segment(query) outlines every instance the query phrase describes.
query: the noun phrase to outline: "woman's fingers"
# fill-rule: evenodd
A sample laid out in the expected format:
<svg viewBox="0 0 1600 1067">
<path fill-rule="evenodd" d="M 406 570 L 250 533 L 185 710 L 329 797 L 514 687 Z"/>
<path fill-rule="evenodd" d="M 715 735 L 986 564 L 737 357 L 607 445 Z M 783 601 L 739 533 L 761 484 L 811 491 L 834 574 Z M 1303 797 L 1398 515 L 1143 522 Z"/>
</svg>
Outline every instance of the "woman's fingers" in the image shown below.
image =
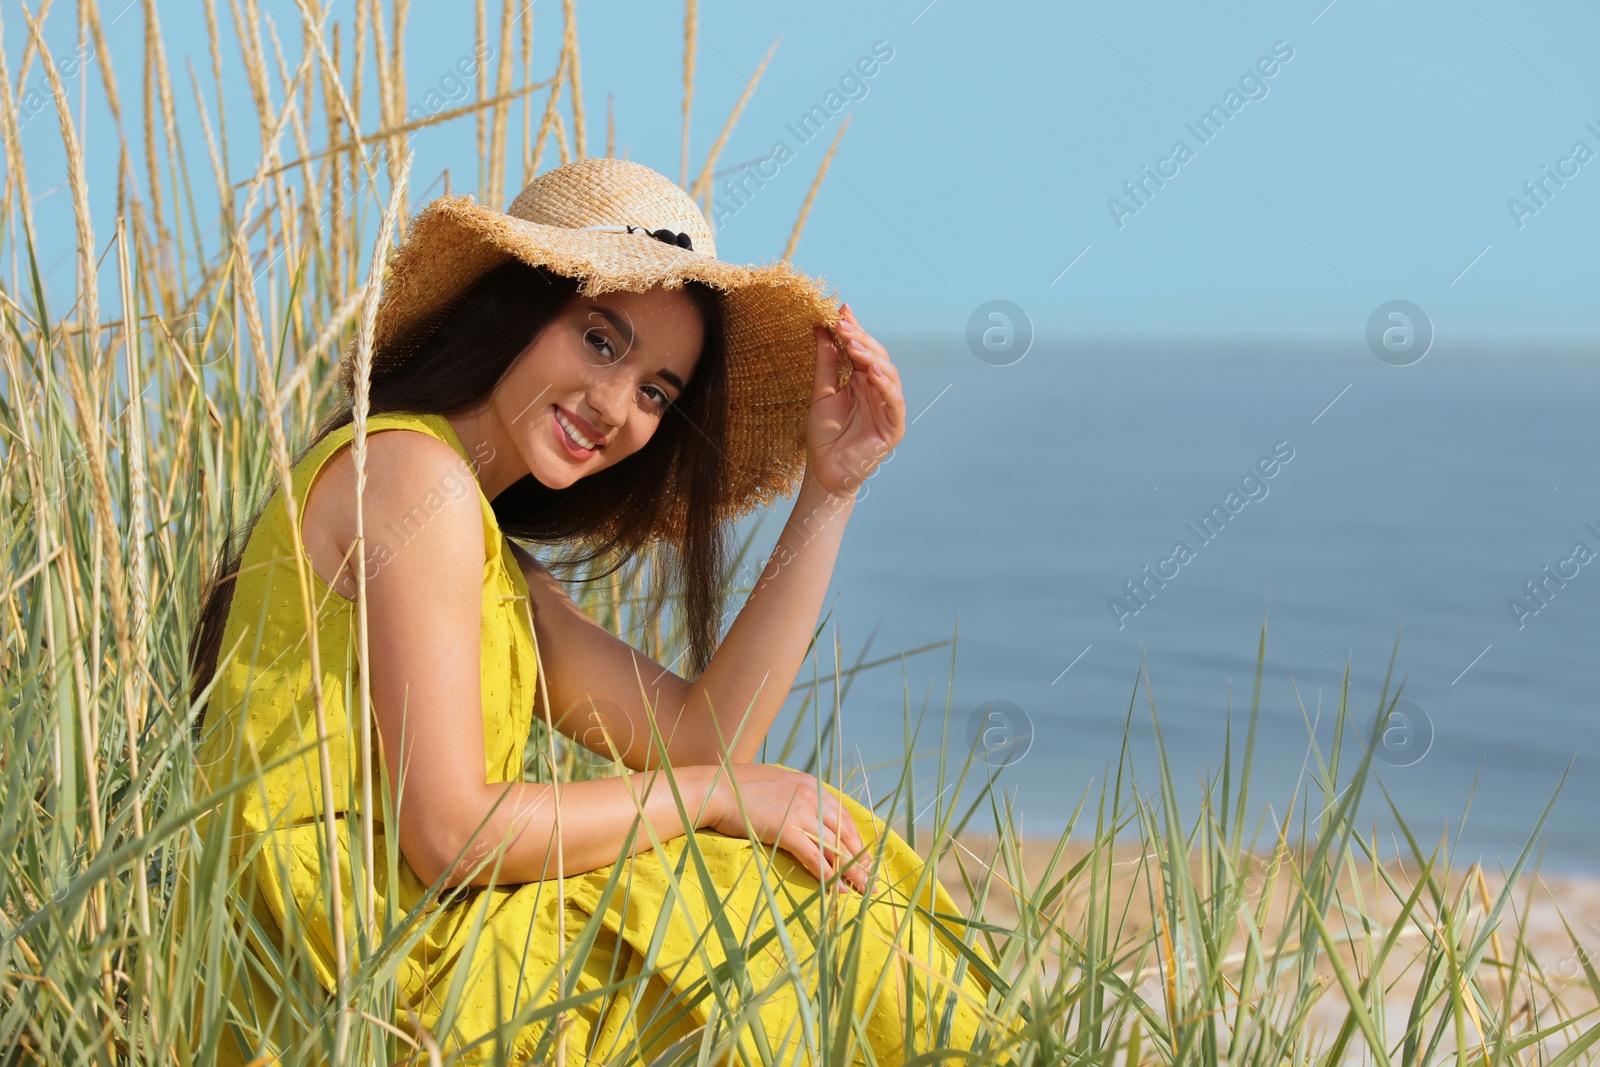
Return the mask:
<svg viewBox="0 0 1600 1067">
<path fill-rule="evenodd" d="M 751 836 L 788 852 L 824 885 L 837 877 L 835 885 L 848 885 L 865 895 L 869 885 L 871 858 L 858 827 L 839 795 L 812 775 L 779 768 L 751 769 L 751 777 L 766 779 L 764 796 L 751 791 L 752 811 Z M 763 815 L 757 818 L 756 810 L 765 808 Z"/>
<path fill-rule="evenodd" d="M 864 847 L 863 840 L 851 814 L 834 794 L 828 792 L 829 811 L 838 846 L 849 855 L 854 855 Z"/>
<path fill-rule="evenodd" d="M 841 350 L 825 328 L 818 326 L 813 329 L 817 344 L 816 370 L 813 385 L 813 401 L 831 395 L 837 388 L 838 362 L 841 356 Z"/>
<path fill-rule="evenodd" d="M 777 843 L 797 858 L 824 885 L 835 877 L 836 871 L 842 871 L 837 884 L 847 885 L 864 894 L 867 889 L 867 873 L 862 862 L 854 858 L 864 848 L 852 822 L 840 821 L 839 814 L 848 820 L 848 814 L 841 811 L 835 803 L 830 814 L 828 802 L 824 800 L 824 818 L 815 832 L 809 832 L 792 823 L 785 827 Z"/>
<path fill-rule="evenodd" d="M 883 362 L 890 374 L 898 379 L 898 372 L 889 358 L 886 348 L 882 344 L 863 329 L 851 313 L 847 310 L 842 314 L 838 332 L 846 342 L 846 346 L 851 355 L 860 362 Z"/>
<path fill-rule="evenodd" d="M 871 867 L 871 855 L 863 846 L 840 845 L 832 848 L 831 857 L 833 864 L 841 870 L 843 879 L 855 889 L 864 894 L 867 890 Z"/>
<path fill-rule="evenodd" d="M 825 792 L 824 813 L 825 839 L 823 843 L 826 853 L 831 855 L 833 864 L 842 870 L 845 880 L 860 892 L 866 893 L 870 860 L 858 828 L 849 812 L 833 794 Z"/>
<path fill-rule="evenodd" d="M 857 394 L 871 409 L 873 419 L 882 435 L 896 443 L 905 433 L 905 403 L 898 369 L 889 357 L 886 348 L 862 328 L 849 305 L 841 305 L 838 330 L 846 345 L 846 349 L 856 369 L 864 371 L 872 391 Z"/>
<path fill-rule="evenodd" d="M 852 333 L 847 336 L 846 349 L 855 363 L 857 369 L 866 369 L 874 365 L 883 366 L 893 377 L 897 377 L 898 372 L 884 347 L 870 336 L 858 333 Z"/>
<path fill-rule="evenodd" d="M 877 388 L 878 422 L 891 440 L 897 441 L 904 435 L 906 407 L 903 392 L 898 381 L 890 378 L 882 369 L 875 368 L 869 372 L 874 379 L 873 383 Z"/>
<path fill-rule="evenodd" d="M 777 844 L 796 858 L 820 882 L 826 883 L 833 873 L 833 867 L 828 861 L 818 841 L 791 825 L 781 833 Z"/>
<path fill-rule="evenodd" d="M 904 396 L 898 384 L 889 379 L 877 366 L 872 366 L 863 377 L 867 380 L 861 392 L 857 393 L 857 397 L 865 406 L 875 432 L 892 449 L 904 436 L 905 422 L 905 405 Z"/>
</svg>

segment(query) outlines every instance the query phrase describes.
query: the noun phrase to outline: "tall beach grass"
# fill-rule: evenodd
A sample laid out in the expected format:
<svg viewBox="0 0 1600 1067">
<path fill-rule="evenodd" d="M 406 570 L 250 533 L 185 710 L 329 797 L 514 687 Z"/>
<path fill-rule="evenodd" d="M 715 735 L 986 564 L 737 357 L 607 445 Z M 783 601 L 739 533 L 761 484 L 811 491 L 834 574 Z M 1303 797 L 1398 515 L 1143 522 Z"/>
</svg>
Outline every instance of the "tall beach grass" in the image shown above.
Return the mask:
<svg viewBox="0 0 1600 1067">
<path fill-rule="evenodd" d="M 380 262 L 410 201 L 409 133 L 447 121 L 476 125 L 478 198 L 499 206 L 540 169 L 590 152 L 574 3 L 539 8 L 538 34 L 560 37 L 554 70 L 533 70 L 534 4 L 475 10 L 479 56 L 473 99 L 415 111 L 407 100 L 406 4 L 358 0 L 347 23 L 303 4 L 297 41 L 282 41 L 254 0 L 161 11 L 149 0 L 124 18 L 89 1 L 51 19 L 51 36 L 76 34 L 76 50 L 49 49 L 38 12 L 7 7 L 0 25 L 0 133 L 6 145 L 0 212 L 1 488 L 5 583 L 0 638 L 0 1064 L 208 1064 L 234 1028 L 249 1039 L 262 1020 L 233 1016 L 216 978 L 246 954 L 227 905 L 240 887 L 218 827 L 246 781 L 204 787 L 196 772 L 185 650 L 207 569 L 333 402 L 332 360 L 369 332 Z M 962 897 L 968 961 L 993 987 L 976 1047 L 942 1053 L 938 1029 L 918 1035 L 920 1062 L 1491 1065 L 1561 1067 L 1593 1057 L 1600 978 L 1573 932 L 1574 975 L 1553 975 L 1526 944 L 1531 845 L 1507 873 L 1449 869 L 1447 845 L 1404 836 L 1404 855 L 1384 857 L 1356 820 L 1361 801 L 1382 795 L 1369 755 L 1340 759 L 1357 716 L 1340 693 L 1333 744 L 1324 753 L 1308 728 L 1308 775 L 1278 827 L 1268 828 L 1249 786 L 1267 634 L 1261 634 L 1255 699 L 1217 744 L 1218 773 L 1191 790 L 1174 783 L 1163 748 L 1151 766 L 1135 766 L 1130 744 L 1057 841 L 1023 840 L 987 763 L 951 728 L 950 707 L 905 707 L 906 759 L 873 771 L 871 803 Z M 395 1005 L 393 964 L 416 932 L 406 917 L 358 912 L 362 929 L 331 996 L 304 980 L 285 982 L 277 1032 L 294 1035 L 283 1062 L 430 1063 L 450 1058 Z M 862 669 L 820 628 L 792 732 L 770 738 L 767 756 L 868 795 L 840 758 L 851 681 Z M 804 993 L 795 1024 L 820 1062 L 871 1061 L 852 1007 L 860 974 L 844 930 L 788 976 Z M 779 1045 L 751 1008 L 762 997 L 737 953 L 690 995 L 719 1005 L 710 1026 L 667 1058 L 693 1064 Z M 591 615 L 666 664 L 682 647 L 673 616 L 644 612 L 649 563 L 573 589 Z M 28 153 L 46 125 L 60 138 L 73 239 L 39 232 Z M 683 179 L 709 210 L 718 155 L 766 64 L 765 58 L 698 168 L 688 162 L 696 8 L 685 17 Z M 562 780 L 614 773 L 612 765 L 536 730 L 528 748 L 528 776 Z M 169 64 L 158 16 L 205 18 L 210 71 Z M 110 20 L 118 33 L 143 32 L 137 111 L 111 63 Z M 42 256 L 71 244 L 75 288 L 44 293 Z M 527 1023 L 552 1024 L 582 1005 L 561 994 L 548 1006 L 507 1016 L 503 1038 Z M 114 217 L 91 213 L 87 155 L 115 180 Z M 1128 729 L 1159 716 L 1144 674 L 1129 681 Z M 593 945 L 579 930 L 559 968 L 529 983 L 565 983 Z M 235 78 L 245 81 L 252 109 L 230 123 L 220 103 Z M 97 134 L 88 139 L 74 95 L 94 100 Z M 830 147 L 786 247 L 794 249 Z M 291 944 L 282 972 L 307 973 Z M 838 976 L 811 991 L 805 969 Z M 604 152 L 616 151 L 609 111 Z"/>
</svg>

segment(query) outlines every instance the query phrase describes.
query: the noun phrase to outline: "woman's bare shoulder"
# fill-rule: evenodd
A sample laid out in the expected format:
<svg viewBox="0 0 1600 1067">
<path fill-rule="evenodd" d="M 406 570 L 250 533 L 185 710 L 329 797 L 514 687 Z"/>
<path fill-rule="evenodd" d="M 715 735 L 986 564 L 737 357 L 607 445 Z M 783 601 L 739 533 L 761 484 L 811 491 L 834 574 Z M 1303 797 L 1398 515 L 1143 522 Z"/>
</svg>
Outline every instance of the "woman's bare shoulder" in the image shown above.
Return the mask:
<svg viewBox="0 0 1600 1067">
<path fill-rule="evenodd" d="M 369 580 L 405 551 L 408 562 L 422 562 L 422 557 L 446 556 L 466 562 L 482 555 L 482 521 L 470 468 L 449 443 L 422 431 L 394 428 L 370 434 L 366 441 L 365 484 L 362 490 L 362 524 L 366 542 Z M 355 599 L 355 569 L 346 561 L 356 534 L 356 464 L 352 445 L 341 446 L 324 464 L 308 492 L 301 528 L 307 553 L 318 575 L 343 597 Z"/>
</svg>

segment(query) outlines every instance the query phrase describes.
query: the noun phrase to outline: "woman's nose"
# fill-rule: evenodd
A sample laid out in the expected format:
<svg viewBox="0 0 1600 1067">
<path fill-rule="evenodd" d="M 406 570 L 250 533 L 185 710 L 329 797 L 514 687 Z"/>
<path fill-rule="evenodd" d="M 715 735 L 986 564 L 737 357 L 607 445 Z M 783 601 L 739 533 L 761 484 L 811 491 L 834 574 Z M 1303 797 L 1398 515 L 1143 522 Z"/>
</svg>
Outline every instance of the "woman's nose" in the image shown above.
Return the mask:
<svg viewBox="0 0 1600 1067">
<path fill-rule="evenodd" d="M 605 425 L 600 428 L 608 434 L 625 422 L 628 400 L 633 388 L 631 380 L 627 373 L 618 368 L 599 372 L 586 394 L 588 402 Z"/>
</svg>

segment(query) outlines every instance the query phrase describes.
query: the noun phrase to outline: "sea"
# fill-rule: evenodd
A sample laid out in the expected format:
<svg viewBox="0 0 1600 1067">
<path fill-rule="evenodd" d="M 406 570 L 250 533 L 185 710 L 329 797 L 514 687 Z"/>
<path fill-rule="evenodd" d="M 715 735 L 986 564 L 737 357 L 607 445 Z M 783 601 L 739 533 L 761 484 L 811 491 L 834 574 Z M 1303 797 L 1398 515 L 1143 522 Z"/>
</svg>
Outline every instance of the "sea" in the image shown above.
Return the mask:
<svg viewBox="0 0 1600 1067">
<path fill-rule="evenodd" d="M 994 782 L 975 826 L 995 825 L 987 804 L 1009 805 L 1016 828 L 1031 837 L 1093 832 L 1100 795 L 1126 757 L 1125 786 L 1148 798 L 1161 791 L 1158 732 L 1180 811 L 1191 824 L 1221 773 L 1231 724 L 1235 791 L 1264 632 L 1265 648 L 1248 804 L 1251 832 L 1268 848 L 1286 819 L 1291 840 L 1330 798 L 1340 799 L 1366 747 L 1374 754 L 1356 825 L 1386 855 L 1409 853 L 1405 832 L 1450 865 L 1509 869 L 1522 855 L 1548 873 L 1600 873 L 1600 368 L 1592 345 L 1560 340 L 1435 337 L 1423 356 L 1405 364 L 1356 338 L 1042 338 L 1002 362 L 957 338 L 884 338 L 903 378 L 910 422 L 902 443 L 860 491 L 830 585 L 817 652 L 796 683 L 823 676 L 823 708 L 834 713 L 833 662 L 888 661 L 848 677 L 832 758 L 880 796 L 894 789 L 910 751 L 921 788 L 912 802 L 926 824 L 955 800 L 932 784 L 940 757 Z M 764 559 L 791 505 L 745 520 L 756 562 Z M 1338 779 L 1327 778 L 1342 689 L 1348 686 Z M 770 737 L 781 741 L 801 703 L 797 689 Z"/>
</svg>

